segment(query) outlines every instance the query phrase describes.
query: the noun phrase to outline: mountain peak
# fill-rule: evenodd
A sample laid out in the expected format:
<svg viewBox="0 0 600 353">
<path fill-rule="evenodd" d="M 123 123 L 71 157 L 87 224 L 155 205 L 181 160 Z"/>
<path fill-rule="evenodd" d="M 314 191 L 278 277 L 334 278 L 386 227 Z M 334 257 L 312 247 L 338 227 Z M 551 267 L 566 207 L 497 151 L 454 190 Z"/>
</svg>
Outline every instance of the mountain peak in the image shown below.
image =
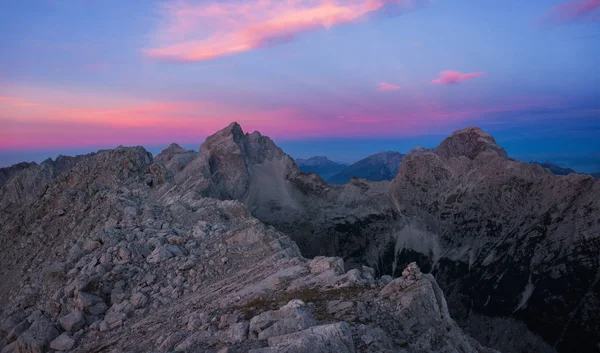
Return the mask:
<svg viewBox="0 0 600 353">
<path fill-rule="evenodd" d="M 472 126 L 464 129 L 455 131 L 438 146 L 437 150 L 438 154 L 445 158 L 449 158 L 461 156 L 465 156 L 471 159 L 475 159 L 480 153 L 489 152 L 493 152 L 505 159 L 509 158 L 506 151 L 496 143 L 495 139 L 488 133 L 477 127 Z"/>
<path fill-rule="evenodd" d="M 176 143 L 172 143 L 162 152 L 166 151 L 181 152 L 186 151 L 181 146 Z"/>
<path fill-rule="evenodd" d="M 233 139 L 237 139 L 244 135 L 243 129 L 242 128 L 240 124 L 236 122 L 232 122 L 232 123 L 227 126 L 227 127 L 217 133 L 221 132 L 225 134 L 230 134 L 235 138 Z"/>
</svg>

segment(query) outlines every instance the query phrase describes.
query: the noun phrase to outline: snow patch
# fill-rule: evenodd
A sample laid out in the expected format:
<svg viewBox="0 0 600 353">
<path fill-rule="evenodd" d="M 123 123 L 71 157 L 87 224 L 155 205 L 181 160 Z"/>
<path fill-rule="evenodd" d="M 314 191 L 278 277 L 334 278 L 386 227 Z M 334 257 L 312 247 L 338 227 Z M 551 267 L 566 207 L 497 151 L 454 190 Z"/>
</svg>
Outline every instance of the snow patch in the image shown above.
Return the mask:
<svg viewBox="0 0 600 353">
<path fill-rule="evenodd" d="M 525 287 L 524 291 L 523 291 L 521 299 L 517 307 L 514 311 L 515 312 L 522 308 L 526 307 L 527 303 L 533 292 L 535 288 L 531 281 L 531 275 L 530 275 L 528 283 Z"/>
</svg>

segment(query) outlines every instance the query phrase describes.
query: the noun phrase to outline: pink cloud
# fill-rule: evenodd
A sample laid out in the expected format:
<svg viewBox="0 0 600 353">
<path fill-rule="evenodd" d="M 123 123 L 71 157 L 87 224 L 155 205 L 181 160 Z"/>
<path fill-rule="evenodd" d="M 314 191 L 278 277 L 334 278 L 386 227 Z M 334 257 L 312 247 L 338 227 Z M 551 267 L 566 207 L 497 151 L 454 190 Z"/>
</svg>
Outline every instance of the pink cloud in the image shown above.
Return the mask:
<svg viewBox="0 0 600 353">
<path fill-rule="evenodd" d="M 440 73 L 440 77 L 431 81 L 435 84 L 446 84 L 444 85 L 452 84 L 456 84 L 478 77 L 485 75 L 483 72 L 479 72 L 467 73 L 463 74 L 462 72 L 447 70 L 449 71 L 444 71 Z"/>
<path fill-rule="evenodd" d="M 600 20 L 600 0 L 585 0 L 581 1 L 571 1 L 554 7 L 547 12 L 543 19 L 544 23 L 562 24 L 571 23 L 579 21 L 596 21 Z"/>
<path fill-rule="evenodd" d="M 22 98 L 18 97 L 0 96 L 0 104 L 5 103 L 5 104 L 9 104 L 18 107 L 37 107 L 42 106 L 42 104 L 28 101 Z"/>
<path fill-rule="evenodd" d="M 395 91 L 401 89 L 401 87 L 397 85 L 394 85 L 386 82 L 382 82 L 378 84 L 378 91 Z"/>
<path fill-rule="evenodd" d="M 144 50 L 145 54 L 152 58 L 182 62 L 196 62 L 234 55 L 291 40 L 300 33 L 321 28 L 328 29 L 338 24 L 349 23 L 360 19 L 383 8 L 387 3 L 395 3 L 411 7 L 416 0 L 263 0 L 253 0 L 243 3 L 229 3 L 217 2 L 192 5 L 186 2 L 176 2 L 162 7 L 164 17 L 155 36 L 157 47 Z"/>
</svg>

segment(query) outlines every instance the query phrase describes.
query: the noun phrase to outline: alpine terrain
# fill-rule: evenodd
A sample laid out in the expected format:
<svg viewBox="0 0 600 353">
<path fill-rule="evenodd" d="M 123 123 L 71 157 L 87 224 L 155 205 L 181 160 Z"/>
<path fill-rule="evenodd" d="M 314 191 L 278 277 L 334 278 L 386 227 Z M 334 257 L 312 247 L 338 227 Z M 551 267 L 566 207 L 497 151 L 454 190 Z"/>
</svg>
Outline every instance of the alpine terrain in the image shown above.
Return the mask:
<svg viewBox="0 0 600 353">
<path fill-rule="evenodd" d="M 490 135 L 474 126 L 455 132 L 434 149 L 416 148 L 406 155 L 383 153 L 374 158 L 387 166 L 378 173 L 383 181 L 369 181 L 358 175 L 342 185 L 329 184 L 316 174 L 304 174 L 294 160 L 259 132 L 246 133 L 234 122 L 206 139 L 198 151 L 188 151 L 174 144 L 154 157 L 142 147 L 120 147 L 87 155 L 14 166 L 0 171 L 0 343 L 2 353 L 63 351 L 80 352 L 536 352 L 597 352 L 600 339 L 600 181 L 583 174 L 555 175 L 541 166 L 513 161 Z"/>
</svg>

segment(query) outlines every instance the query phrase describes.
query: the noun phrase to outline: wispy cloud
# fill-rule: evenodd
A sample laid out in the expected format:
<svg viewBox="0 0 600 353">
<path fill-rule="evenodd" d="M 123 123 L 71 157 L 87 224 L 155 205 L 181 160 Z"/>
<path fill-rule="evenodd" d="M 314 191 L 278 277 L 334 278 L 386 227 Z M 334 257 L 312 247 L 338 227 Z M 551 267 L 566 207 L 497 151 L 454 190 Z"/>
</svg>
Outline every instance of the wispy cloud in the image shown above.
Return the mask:
<svg viewBox="0 0 600 353">
<path fill-rule="evenodd" d="M 18 97 L 0 96 L 0 104 L 5 103 L 5 104 L 9 104 L 18 107 L 37 107 L 42 106 L 42 104 L 29 101 L 22 98 Z"/>
<path fill-rule="evenodd" d="M 600 21 L 600 0 L 585 0 L 581 1 L 571 1 L 554 7 L 547 12 L 541 22 L 548 24 L 555 24 L 555 25 L 572 23 L 577 22 L 587 22 Z"/>
<path fill-rule="evenodd" d="M 401 87 L 397 85 L 391 84 L 386 82 L 382 82 L 378 84 L 378 91 L 395 91 L 401 89 Z"/>
<path fill-rule="evenodd" d="M 239 54 L 259 48 L 293 40 L 297 34 L 321 28 L 328 29 L 335 25 L 352 22 L 390 6 L 397 6 L 411 8 L 423 0 L 253 0 L 245 2 L 218 2 L 195 4 L 184 2 L 169 3 L 161 8 L 162 22 L 155 37 L 158 44 L 155 48 L 143 50 L 147 55 L 156 59 L 183 62 L 192 62 L 201 61 Z"/>
<path fill-rule="evenodd" d="M 447 70 L 449 71 L 444 71 L 440 73 L 440 77 L 436 79 L 432 80 L 432 83 L 437 84 L 442 84 L 446 85 L 451 84 L 456 84 L 475 78 L 485 75 L 483 72 L 463 73 L 456 71 Z"/>
</svg>

